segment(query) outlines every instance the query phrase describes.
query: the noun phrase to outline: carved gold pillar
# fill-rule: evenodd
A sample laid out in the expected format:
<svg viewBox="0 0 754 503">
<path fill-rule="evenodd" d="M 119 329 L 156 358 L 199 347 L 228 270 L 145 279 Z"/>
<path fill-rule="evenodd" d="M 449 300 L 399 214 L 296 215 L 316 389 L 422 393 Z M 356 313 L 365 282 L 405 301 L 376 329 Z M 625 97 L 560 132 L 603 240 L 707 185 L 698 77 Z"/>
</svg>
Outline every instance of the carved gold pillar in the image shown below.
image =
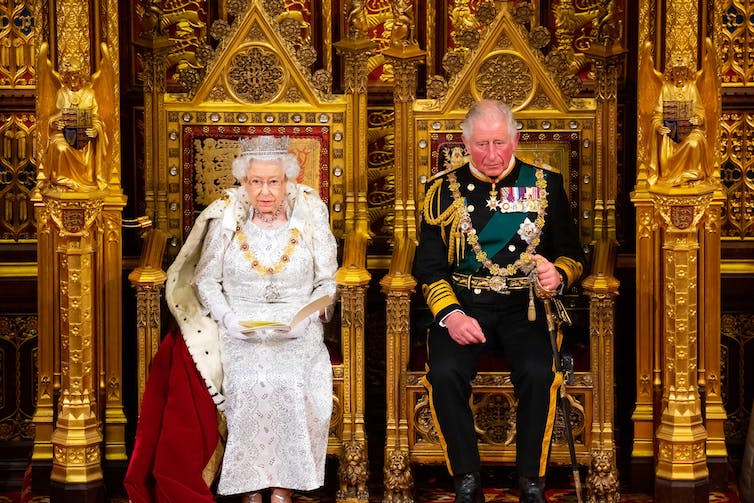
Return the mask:
<svg viewBox="0 0 754 503">
<path fill-rule="evenodd" d="M 406 374 L 408 367 L 410 348 L 410 312 L 411 298 L 417 283 L 414 277 L 410 273 L 416 245 L 415 240 L 402 238 L 397 241 L 394 249 L 389 272 L 380 282 L 383 292 L 386 296 L 386 427 L 384 474 L 384 499 L 388 501 L 401 500 L 403 494 L 413 494 L 413 479 L 409 462 L 407 402 L 407 385 Z"/>
<path fill-rule="evenodd" d="M 338 501 L 368 501 L 368 458 L 366 436 L 364 424 L 365 396 L 364 334 L 365 330 L 365 308 L 366 292 L 371 276 L 366 267 L 367 244 L 369 237 L 367 206 L 367 145 L 365 140 L 367 131 L 367 59 L 374 44 L 368 37 L 368 28 L 366 6 L 360 1 L 346 1 L 344 8 L 347 32 L 346 38 L 335 43 L 337 53 L 343 57 L 345 89 L 347 103 L 345 123 L 351 125 L 345 139 L 346 193 L 345 198 L 345 239 L 342 265 L 336 274 L 336 281 L 340 289 L 342 318 L 341 339 L 344 360 L 352 363 L 344 369 L 343 445 L 344 453 L 340 458 L 339 487 L 336 496 Z M 348 470 L 353 471 L 353 475 L 349 476 Z"/>
<path fill-rule="evenodd" d="M 51 307 L 59 305 L 59 290 L 53 287 L 56 276 L 55 259 L 55 230 L 49 217 L 47 207 L 42 200 L 39 192 L 35 190 L 34 198 L 35 216 L 37 224 L 37 264 L 48 264 L 48 267 L 38 267 L 38 306 L 49 306 L 44 309 L 38 309 L 38 355 L 37 402 L 32 421 L 35 427 L 34 443 L 31 457 L 32 469 L 32 484 L 35 489 L 46 490 L 49 483 L 49 473 L 53 457 L 52 436 L 54 428 L 56 398 L 60 390 L 60 376 L 59 331 L 55 330 L 59 322 L 59 311 Z"/>
<path fill-rule="evenodd" d="M 142 251 L 138 266 L 127 277 L 136 291 L 136 338 L 138 365 L 137 369 L 138 409 L 141 413 L 141 404 L 145 388 L 148 373 L 152 360 L 158 349 L 161 338 L 161 292 L 167 277 L 162 265 L 166 242 L 167 234 L 156 229 L 148 233 Z"/>
<path fill-rule="evenodd" d="M 662 298 L 660 274 L 662 270 L 659 255 L 661 237 L 655 213 L 654 200 L 649 191 L 650 183 L 654 184 L 657 176 L 652 160 L 654 154 L 650 145 L 655 132 L 651 122 L 651 114 L 644 117 L 640 116 L 637 131 L 637 177 L 635 191 L 630 195 L 636 210 L 636 391 L 635 405 L 632 417 L 634 431 L 631 459 L 631 478 L 636 486 L 641 485 L 640 489 L 649 492 L 655 468 L 655 416 L 662 392 L 661 337 L 659 331 L 662 324 L 662 310 L 658 306 Z M 639 40 L 654 41 L 657 36 L 657 4 L 648 0 L 639 0 Z M 647 108 L 654 108 L 656 98 L 645 85 L 639 85 L 637 101 L 650 104 Z M 650 56 L 641 50 L 639 56 L 639 68 L 649 64 L 644 60 Z"/>
<path fill-rule="evenodd" d="M 635 338 L 636 352 L 636 396 L 632 415 L 633 429 L 633 441 L 631 455 L 631 478 L 634 488 L 649 492 L 654 474 L 655 441 L 654 432 L 655 397 L 660 395 L 662 383 L 657 360 L 660 354 L 658 343 L 662 338 L 659 333 L 661 310 L 657 305 L 661 298 L 659 272 L 659 252 L 660 236 L 656 220 L 653 199 L 648 191 L 650 177 L 654 178 L 656 174 L 650 172 L 652 154 L 649 146 L 654 133 L 650 117 L 640 118 L 637 130 L 637 177 L 635 189 L 630 196 L 636 210 L 636 290 L 635 294 L 636 308 L 636 334 Z M 658 34 L 657 3 L 653 0 L 639 0 L 639 44 L 643 41 L 657 42 Z M 647 87 L 639 83 L 637 91 L 637 101 L 654 105 Z M 639 51 L 639 68 L 647 55 Z"/>
<path fill-rule="evenodd" d="M 36 13 L 49 19 L 49 32 L 38 32 L 37 99 L 38 132 L 36 147 L 38 174 L 33 198 L 40 238 L 38 242 L 39 278 L 38 282 L 40 369 L 38 404 L 34 419 L 36 430 L 33 453 L 33 485 L 38 486 L 36 473 L 49 471 L 51 501 L 104 501 L 104 474 L 113 469 L 113 479 L 120 481 L 127 462 L 125 431 L 127 422 L 122 403 L 122 217 L 126 199 L 120 186 L 120 161 L 118 39 L 118 0 L 87 1 L 57 0 L 43 3 Z"/>
<path fill-rule="evenodd" d="M 141 49 L 139 56 L 143 67 L 145 135 L 144 156 L 145 213 L 152 218 L 157 229 L 168 231 L 168 203 L 167 199 L 168 185 L 168 170 L 164 164 L 165 156 L 159 154 L 166 151 L 165 135 L 159 133 L 166 130 L 162 108 L 166 86 L 166 57 L 172 45 L 167 36 L 155 36 L 134 42 Z"/>
<path fill-rule="evenodd" d="M 699 291 L 704 293 L 699 297 L 705 301 L 700 303 L 698 311 L 700 332 L 699 345 L 698 380 L 704 396 L 704 418 L 707 435 L 706 453 L 709 470 L 711 489 L 722 490 L 728 486 L 728 463 L 725 439 L 725 424 L 727 417 L 721 392 L 721 212 L 725 197 L 718 187 L 707 210 L 701 234 L 700 253 L 700 264 L 702 273 L 699 279 Z"/>
<path fill-rule="evenodd" d="M 366 290 L 371 277 L 365 268 L 341 268 L 335 278 L 340 288 L 342 321 L 341 340 L 344 361 L 351 363 L 344 368 L 343 441 L 343 453 L 340 457 L 338 475 L 339 483 L 335 499 L 340 502 L 358 502 L 365 503 L 369 501 L 368 480 L 368 454 L 364 420 L 365 402 L 365 359 L 364 343 Z"/>
<path fill-rule="evenodd" d="M 104 416 L 101 417 L 104 436 L 104 461 L 121 465 L 118 469 L 125 470 L 127 461 L 125 432 L 127 421 L 123 407 L 122 385 L 123 365 L 122 340 L 122 212 L 127 198 L 121 194 L 108 194 L 104 200 L 102 218 L 102 229 L 97 237 L 99 246 L 96 265 L 97 282 L 101 282 L 102 286 L 99 301 L 101 305 L 94 334 L 98 342 L 98 386 L 104 406 Z M 115 479 L 120 478 L 121 474 L 115 473 Z"/>
<path fill-rule="evenodd" d="M 394 101 L 395 147 L 395 195 L 394 248 L 389 272 L 381 281 L 382 291 L 386 295 L 387 313 L 386 354 L 386 428 L 384 474 L 384 497 L 386 501 L 401 500 L 405 494 L 413 494 L 413 478 L 410 469 L 408 443 L 408 419 L 405 412 L 407 398 L 406 391 L 406 377 L 410 347 L 410 299 L 417 283 L 411 274 L 412 264 L 417 237 L 416 206 L 415 200 L 417 177 L 415 169 L 415 147 L 413 106 L 416 96 L 418 66 L 423 63 L 426 55 L 413 38 L 414 26 L 414 9 L 405 2 L 398 0 L 392 2 L 393 22 L 390 47 L 383 50 L 383 54 L 393 67 L 394 73 L 393 97 Z"/>
<path fill-rule="evenodd" d="M 417 240 L 416 207 L 415 197 L 417 178 L 415 170 L 415 149 L 413 104 L 416 96 L 418 66 L 423 63 L 425 55 L 416 42 L 408 41 L 404 44 L 396 44 L 384 50 L 383 54 L 393 67 L 394 77 L 393 95 L 394 101 L 395 147 L 395 214 L 394 231 L 404 235 L 411 240 Z"/>
<path fill-rule="evenodd" d="M 637 210 L 637 401 L 634 416 L 634 446 L 632 466 L 643 456 L 645 467 L 654 464 L 656 501 L 685 499 L 706 500 L 710 484 L 725 485 L 727 463 L 723 427 L 725 415 L 720 394 L 720 208 L 723 198 L 719 171 L 720 67 L 717 59 L 720 24 L 707 21 L 720 18 L 719 2 L 675 0 L 639 0 L 639 70 L 637 152 L 637 183 L 632 198 Z M 649 399 L 650 378 L 655 400 Z M 659 424 L 653 439 L 651 432 Z"/>
<path fill-rule="evenodd" d="M 594 63 L 597 112 L 595 118 L 595 129 L 602 133 L 596 135 L 595 141 L 598 154 L 596 158 L 595 175 L 594 240 L 616 241 L 616 215 L 618 147 L 617 140 L 618 131 L 617 102 L 618 78 L 624 62 L 627 51 L 618 44 L 612 44 L 608 46 L 593 43 L 586 53 Z"/>
<path fill-rule="evenodd" d="M 597 153 L 595 172 L 594 234 L 595 242 L 592 272 L 582 283 L 585 293 L 590 299 L 589 320 L 591 367 L 596 379 L 594 385 L 596 392 L 593 407 L 591 458 L 587 483 L 590 501 L 615 501 L 619 499 L 614 437 L 614 395 L 615 301 L 618 294 L 619 283 L 614 274 L 616 246 L 616 222 L 615 211 L 617 191 L 617 81 L 627 52 L 620 45 L 619 41 L 606 37 L 599 43 L 592 43 L 586 53 L 594 63 L 597 107 L 595 130 L 602 132 L 595 137 Z M 599 33 L 618 32 L 601 25 Z"/>
<path fill-rule="evenodd" d="M 686 501 L 708 501 L 708 473 L 705 450 L 707 434 L 702 421 L 702 411 L 697 379 L 698 343 L 699 332 L 697 328 L 699 225 L 712 199 L 713 187 L 706 185 L 687 187 L 655 186 L 651 192 L 665 231 L 662 255 L 663 273 L 663 377 L 662 413 L 656 436 L 658 443 L 655 488 L 656 501 L 677 501 L 671 492 L 682 491 Z"/>
<path fill-rule="evenodd" d="M 632 195 L 632 201 L 636 209 L 636 294 L 636 390 L 635 405 L 632 416 L 633 426 L 633 442 L 631 454 L 632 480 L 651 482 L 654 471 L 654 402 L 655 392 L 660 393 L 662 383 L 659 364 L 655 361 L 660 354 L 656 342 L 662 339 L 656 332 L 661 326 L 661 310 L 655 306 L 661 297 L 659 290 L 661 283 L 658 277 L 659 271 L 659 233 L 652 196 L 645 190 L 636 190 Z M 647 486 L 642 490 L 649 491 L 651 487 Z"/>
<path fill-rule="evenodd" d="M 166 88 L 167 57 L 176 42 L 170 38 L 166 28 L 159 22 L 155 23 L 147 11 L 140 20 L 142 30 L 138 38 L 134 41 L 142 70 L 140 77 L 143 83 L 144 113 L 144 184 L 145 212 L 153 221 L 156 228 L 168 233 L 168 177 L 169 169 L 166 165 L 167 138 L 161 133 L 166 130 L 164 108 L 164 99 Z"/>
<path fill-rule="evenodd" d="M 347 98 L 347 112 L 346 124 L 352 124 L 354 129 L 346 135 L 345 164 L 350 175 L 347 181 L 345 201 L 345 233 L 355 230 L 368 235 L 367 194 L 367 144 L 365 140 L 368 127 L 367 120 L 367 59 L 374 44 L 369 38 L 363 36 L 358 38 L 348 38 L 335 43 L 337 52 L 343 57 L 344 67 L 345 91 Z"/>
<path fill-rule="evenodd" d="M 66 485 L 85 486 L 87 494 L 98 499 L 103 497 L 101 451 L 102 435 L 97 411 L 99 386 L 97 354 L 100 342 L 96 336 L 97 312 L 97 294 L 103 286 L 97 279 L 96 256 L 104 201 L 103 194 L 94 192 L 87 193 L 57 192 L 51 191 L 44 194 L 45 213 L 55 233 L 53 240 L 55 260 L 50 264 L 57 280 L 53 287 L 60 290 L 59 305 L 51 307 L 59 309 L 59 322 L 60 390 L 57 418 L 52 436 L 53 459 L 51 476 L 53 501 L 63 501 L 68 493 Z"/>
</svg>

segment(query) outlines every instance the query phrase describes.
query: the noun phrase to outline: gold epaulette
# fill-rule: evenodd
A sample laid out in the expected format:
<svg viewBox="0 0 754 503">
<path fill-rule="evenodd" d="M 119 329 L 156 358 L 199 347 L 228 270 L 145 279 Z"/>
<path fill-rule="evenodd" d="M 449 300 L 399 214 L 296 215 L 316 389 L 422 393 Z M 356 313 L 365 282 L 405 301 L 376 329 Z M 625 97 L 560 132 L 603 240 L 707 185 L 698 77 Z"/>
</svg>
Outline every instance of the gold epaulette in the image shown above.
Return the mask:
<svg viewBox="0 0 754 503">
<path fill-rule="evenodd" d="M 427 184 L 433 181 L 441 178 L 450 173 L 463 167 L 467 165 L 469 163 L 463 163 L 463 164 L 438 172 L 427 180 Z"/>
</svg>

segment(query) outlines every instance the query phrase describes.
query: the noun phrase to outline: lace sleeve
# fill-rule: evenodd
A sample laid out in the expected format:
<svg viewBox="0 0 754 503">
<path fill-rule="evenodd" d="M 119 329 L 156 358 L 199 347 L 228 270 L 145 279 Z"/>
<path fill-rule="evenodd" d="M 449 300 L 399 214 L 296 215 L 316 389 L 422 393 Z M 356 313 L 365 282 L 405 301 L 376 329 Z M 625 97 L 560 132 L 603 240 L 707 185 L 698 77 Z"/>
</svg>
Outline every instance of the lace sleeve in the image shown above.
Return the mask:
<svg viewBox="0 0 754 503">
<path fill-rule="evenodd" d="M 314 280 L 312 298 L 317 298 L 325 295 L 334 296 L 336 288 L 334 276 L 338 266 L 337 261 L 337 244 L 329 225 L 329 219 L 327 207 L 321 200 L 317 200 L 312 209 L 311 221 L 313 237 L 313 247 L 312 251 L 314 263 Z"/>
<path fill-rule="evenodd" d="M 209 223 L 203 243 L 201 255 L 196 267 L 194 277 L 194 283 L 199 300 L 205 309 L 216 321 L 221 322 L 223 318 L 231 309 L 223 292 L 223 262 L 225 251 L 227 247 L 227 239 L 222 233 L 222 219 L 212 219 Z"/>
</svg>

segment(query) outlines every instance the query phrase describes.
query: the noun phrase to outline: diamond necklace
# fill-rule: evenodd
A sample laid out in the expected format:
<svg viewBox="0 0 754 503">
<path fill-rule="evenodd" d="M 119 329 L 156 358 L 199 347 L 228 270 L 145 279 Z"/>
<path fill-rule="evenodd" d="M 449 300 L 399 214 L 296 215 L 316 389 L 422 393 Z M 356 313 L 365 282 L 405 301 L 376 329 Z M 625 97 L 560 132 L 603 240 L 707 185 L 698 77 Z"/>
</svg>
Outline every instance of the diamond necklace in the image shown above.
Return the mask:
<svg viewBox="0 0 754 503">
<path fill-rule="evenodd" d="M 277 209 L 273 212 L 271 216 L 267 216 L 255 208 L 254 209 L 254 213 L 253 217 L 257 217 L 264 223 L 268 224 L 273 222 L 277 219 L 281 212 L 285 202 L 281 202 Z"/>
</svg>

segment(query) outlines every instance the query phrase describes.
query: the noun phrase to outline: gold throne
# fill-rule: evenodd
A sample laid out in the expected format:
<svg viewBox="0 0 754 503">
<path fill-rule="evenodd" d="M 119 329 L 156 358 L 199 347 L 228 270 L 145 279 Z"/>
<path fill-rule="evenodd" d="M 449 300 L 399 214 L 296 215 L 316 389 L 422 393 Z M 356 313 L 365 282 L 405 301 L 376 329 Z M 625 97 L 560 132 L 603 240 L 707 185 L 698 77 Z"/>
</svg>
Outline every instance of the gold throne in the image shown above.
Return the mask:
<svg viewBox="0 0 754 503">
<path fill-rule="evenodd" d="M 399 147 L 414 150 L 410 195 L 418 211 L 422 205 L 424 182 L 437 173 L 465 162 L 466 153 L 461 142 L 460 124 L 472 102 L 482 98 L 497 98 L 512 106 L 521 134 L 518 156 L 526 161 L 561 173 L 571 206 L 571 216 L 579 227 L 581 242 L 591 248 L 595 201 L 597 113 L 595 100 L 569 96 L 561 86 L 562 82 L 546 68 L 541 54 L 533 47 L 527 30 L 505 8 L 481 35 L 474 50 L 450 50 L 443 61 L 445 66 L 456 65 L 448 82 L 435 76 L 428 81 L 434 85 L 433 99 L 414 99 L 405 131 L 400 131 L 400 138 L 409 138 L 415 143 Z M 387 300 L 387 424 L 385 454 L 385 501 L 406 503 L 412 500 L 411 464 L 440 464 L 446 461 L 430 410 L 428 394 L 421 381 L 426 363 L 425 344 L 427 328 L 432 318 L 410 274 L 418 225 L 409 225 L 397 232 L 389 273 L 380 281 Z M 575 325 L 567 329 L 565 350 L 575 363 L 567 385 L 571 414 L 566 420 L 558 411 L 550 460 L 557 465 L 570 463 L 565 427 L 573 432 L 577 462 L 590 467 L 590 480 L 597 483 L 615 476 L 615 463 L 612 440 L 612 304 L 594 307 L 593 291 L 578 287 L 568 292 L 564 299 Z M 483 361 L 473 384 L 471 403 L 483 464 L 509 464 L 515 461 L 515 420 L 516 402 L 504 359 L 494 358 Z M 611 274 L 610 253 L 604 254 L 602 243 L 595 244 L 600 258 L 591 265 Z M 608 496 L 617 499 L 617 484 L 608 484 Z"/>
<path fill-rule="evenodd" d="M 336 278 L 341 296 L 333 321 L 325 325 L 325 338 L 331 357 L 333 376 L 333 405 L 328 452 L 340 459 L 338 500 L 366 501 L 368 473 L 364 424 L 364 307 L 366 247 L 354 221 L 353 179 L 361 168 L 351 151 L 359 133 L 352 118 L 354 97 L 348 94 L 336 95 L 329 93 L 330 82 L 312 74 L 307 67 L 313 63 L 308 52 L 297 49 L 280 34 L 280 21 L 270 17 L 261 2 L 250 2 L 247 11 L 237 18 L 222 36 L 222 41 L 211 54 L 203 54 L 207 64 L 200 70 L 184 68 L 182 79 L 187 92 L 166 92 L 155 85 L 146 98 L 145 114 L 156 119 L 147 123 L 146 211 L 154 217 L 157 229 L 166 235 L 168 263 L 174 258 L 191 229 L 198 214 L 235 182 L 230 170 L 231 161 L 238 153 L 240 138 L 257 135 L 287 135 L 290 139 L 290 152 L 296 155 L 302 168 L 299 181 L 315 188 L 329 208 L 332 231 L 340 243 L 341 267 Z M 159 43 L 153 43 L 148 57 L 144 59 L 150 71 L 164 70 L 157 61 Z M 140 343 L 140 361 L 149 361 L 156 344 Z M 137 309 L 143 313 L 151 308 L 141 304 Z"/>
</svg>

